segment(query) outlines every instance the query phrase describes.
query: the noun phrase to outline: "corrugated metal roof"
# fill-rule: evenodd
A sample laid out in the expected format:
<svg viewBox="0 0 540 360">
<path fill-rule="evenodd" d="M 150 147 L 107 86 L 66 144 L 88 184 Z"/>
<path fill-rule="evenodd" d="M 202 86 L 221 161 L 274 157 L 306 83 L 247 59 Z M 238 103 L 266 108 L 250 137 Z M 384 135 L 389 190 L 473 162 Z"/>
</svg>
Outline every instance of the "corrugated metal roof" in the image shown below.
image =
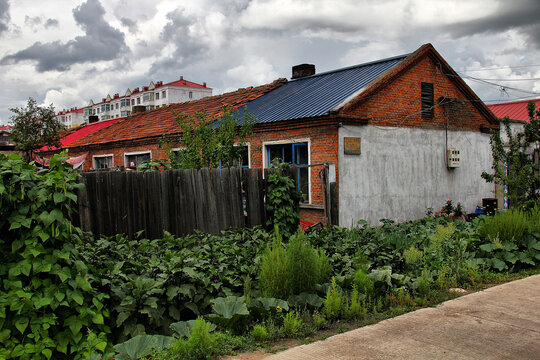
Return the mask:
<svg viewBox="0 0 540 360">
<path fill-rule="evenodd" d="M 326 115 L 333 109 L 341 104 L 353 94 L 357 94 L 382 74 L 395 66 L 405 59 L 409 55 L 404 55 L 395 57 L 327 72 L 293 80 L 251 102 L 247 106 L 247 111 L 256 117 L 258 123 L 265 123 Z M 244 115 L 242 108 L 238 114 L 240 118 Z"/>
<path fill-rule="evenodd" d="M 532 101 L 536 104 L 536 109 L 540 109 L 540 99 L 531 99 L 529 100 L 525 100 L 510 102 L 495 104 L 487 105 L 496 116 L 500 118 L 508 117 L 513 120 L 519 120 L 527 122 L 530 122 L 528 111 L 528 103 Z"/>
</svg>

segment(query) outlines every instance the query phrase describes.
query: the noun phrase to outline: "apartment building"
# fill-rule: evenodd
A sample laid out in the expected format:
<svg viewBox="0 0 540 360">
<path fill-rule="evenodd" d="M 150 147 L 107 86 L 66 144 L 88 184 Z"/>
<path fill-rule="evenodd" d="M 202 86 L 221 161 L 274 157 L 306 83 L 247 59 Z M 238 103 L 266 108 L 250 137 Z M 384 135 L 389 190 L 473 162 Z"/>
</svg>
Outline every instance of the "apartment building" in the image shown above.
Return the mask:
<svg viewBox="0 0 540 360">
<path fill-rule="evenodd" d="M 163 107 L 169 104 L 201 99 L 212 95 L 212 89 L 206 86 L 206 83 L 200 84 L 185 80 L 182 76 L 178 80 L 164 84 L 162 81 L 152 82 L 147 86 L 131 90 L 127 89 L 126 93 L 122 97 L 117 93 L 112 96 L 109 95 L 100 102 L 96 103 L 91 99 L 88 106 L 84 108 L 83 117 L 85 123 L 90 123 L 112 119 L 126 117 L 134 113 Z"/>
<path fill-rule="evenodd" d="M 67 128 L 74 128 L 85 124 L 84 111 L 82 108 L 72 108 L 68 110 L 65 109 L 59 112 L 54 117 Z"/>
</svg>

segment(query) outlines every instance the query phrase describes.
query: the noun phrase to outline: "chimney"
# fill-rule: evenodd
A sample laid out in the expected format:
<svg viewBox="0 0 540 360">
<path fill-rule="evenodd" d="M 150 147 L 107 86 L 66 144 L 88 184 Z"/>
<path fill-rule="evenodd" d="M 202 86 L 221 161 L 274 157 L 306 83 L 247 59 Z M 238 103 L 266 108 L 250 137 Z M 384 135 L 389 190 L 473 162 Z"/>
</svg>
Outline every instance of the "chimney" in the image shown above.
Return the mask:
<svg viewBox="0 0 540 360">
<path fill-rule="evenodd" d="M 313 64 L 301 64 L 292 67 L 292 75 L 291 80 L 300 78 L 310 76 L 315 74 L 315 65 Z"/>
<path fill-rule="evenodd" d="M 203 82 L 203 87 L 206 87 L 207 86 L 206 82 Z"/>
<path fill-rule="evenodd" d="M 180 76 L 180 80 L 183 80 L 183 76 Z"/>
</svg>

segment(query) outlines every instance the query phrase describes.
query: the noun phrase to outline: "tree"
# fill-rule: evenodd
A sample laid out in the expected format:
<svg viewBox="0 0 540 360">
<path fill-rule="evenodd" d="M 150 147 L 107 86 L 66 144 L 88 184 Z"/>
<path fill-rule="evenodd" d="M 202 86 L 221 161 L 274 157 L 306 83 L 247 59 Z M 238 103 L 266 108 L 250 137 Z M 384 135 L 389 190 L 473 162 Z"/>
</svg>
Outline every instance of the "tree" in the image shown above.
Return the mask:
<svg viewBox="0 0 540 360">
<path fill-rule="evenodd" d="M 193 115 L 177 114 L 177 122 L 183 132 L 181 142 L 185 145 L 185 149 L 175 154 L 170 145 L 166 146 L 169 150 L 169 159 L 173 168 L 198 169 L 205 167 L 211 168 L 219 166 L 229 167 L 237 165 L 246 140 L 251 135 L 255 121 L 254 117 L 244 109 L 243 118 L 239 119 L 231 107 L 223 106 L 223 116 L 217 120 L 209 119 L 205 111 L 197 112 Z"/>
<path fill-rule="evenodd" d="M 519 132 L 511 129 L 510 121 L 507 117 L 502 120 L 505 135 L 508 140 L 507 145 L 500 132 L 494 132 L 490 139 L 492 149 L 493 159 L 492 169 L 493 173 L 482 172 L 482 177 L 488 182 L 495 182 L 503 187 L 505 196 L 507 196 L 511 206 L 520 205 L 527 201 L 538 202 L 540 193 L 540 177 L 537 159 L 540 147 L 540 111 L 536 110 L 534 102 L 529 102 L 528 107 L 530 122 L 524 126 L 523 130 Z"/>
<path fill-rule="evenodd" d="M 26 107 L 12 108 L 10 110 L 14 115 L 10 118 L 13 125 L 10 136 L 15 146 L 15 149 L 24 153 L 26 162 L 31 160 L 34 151 L 44 146 L 53 146 L 60 147 L 60 131 L 64 128 L 62 124 L 54 118 L 55 113 L 53 105 L 46 107 L 37 106 L 35 99 L 29 98 Z"/>
</svg>

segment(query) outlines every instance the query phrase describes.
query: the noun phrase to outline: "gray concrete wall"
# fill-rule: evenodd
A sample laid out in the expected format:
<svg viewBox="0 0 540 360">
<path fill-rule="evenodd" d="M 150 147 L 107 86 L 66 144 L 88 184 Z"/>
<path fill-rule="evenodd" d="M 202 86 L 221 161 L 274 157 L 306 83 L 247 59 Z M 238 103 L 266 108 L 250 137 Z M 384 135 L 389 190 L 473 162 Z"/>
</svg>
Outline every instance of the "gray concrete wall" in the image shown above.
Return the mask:
<svg viewBox="0 0 540 360">
<path fill-rule="evenodd" d="M 494 185 L 486 183 L 481 177 L 481 172 L 490 170 L 491 162 L 491 151 L 488 134 L 463 131 L 448 131 L 448 146 L 460 149 L 461 163 L 459 168 L 446 169 L 446 156 L 445 130 L 438 130 L 369 126 L 343 126 L 339 130 L 339 225 L 349 227 L 362 218 L 377 225 L 382 217 L 401 221 L 423 218 L 428 207 L 438 211 L 449 198 L 455 203 L 460 202 L 466 212 L 473 212 L 477 204 L 481 204 L 481 198 L 494 197 Z M 344 155 L 344 137 L 361 137 L 361 155 Z"/>
</svg>

